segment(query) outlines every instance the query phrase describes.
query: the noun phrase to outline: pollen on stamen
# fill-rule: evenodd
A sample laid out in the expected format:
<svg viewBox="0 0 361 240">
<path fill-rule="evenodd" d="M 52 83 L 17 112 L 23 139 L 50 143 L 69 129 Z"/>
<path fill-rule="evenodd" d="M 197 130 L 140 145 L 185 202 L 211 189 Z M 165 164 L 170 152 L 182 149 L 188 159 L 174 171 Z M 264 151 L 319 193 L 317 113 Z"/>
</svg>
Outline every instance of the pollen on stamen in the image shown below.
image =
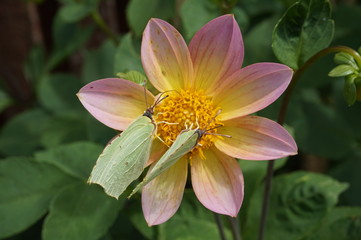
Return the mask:
<svg viewBox="0 0 361 240">
<path fill-rule="evenodd" d="M 219 108 L 215 108 L 211 97 L 205 95 L 203 91 L 192 91 L 188 90 L 186 91 L 182 90 L 179 92 L 171 92 L 167 98 L 162 101 L 158 106 L 157 104 L 155 111 L 163 114 L 155 114 L 154 118 L 156 122 L 165 122 L 158 124 L 158 136 L 169 146 L 172 144 L 181 131 L 192 126 L 193 129 L 198 127 L 200 129 L 213 129 L 208 132 L 216 134 L 217 130 L 216 126 L 223 125 L 217 118 L 217 113 L 219 112 Z M 218 138 L 218 136 L 212 135 L 204 135 L 199 142 L 199 145 L 191 153 L 199 152 L 202 156 L 202 150 L 212 146 L 214 141 Z M 173 123 L 178 123 L 174 125 L 165 124 L 168 122 Z"/>
</svg>

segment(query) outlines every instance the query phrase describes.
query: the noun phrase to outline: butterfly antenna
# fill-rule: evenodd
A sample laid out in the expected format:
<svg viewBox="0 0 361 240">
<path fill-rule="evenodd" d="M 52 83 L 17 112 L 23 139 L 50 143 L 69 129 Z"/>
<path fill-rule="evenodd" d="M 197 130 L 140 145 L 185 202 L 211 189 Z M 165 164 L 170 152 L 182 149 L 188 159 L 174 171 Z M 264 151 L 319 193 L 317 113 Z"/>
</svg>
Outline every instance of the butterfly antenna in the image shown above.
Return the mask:
<svg viewBox="0 0 361 240">
<path fill-rule="evenodd" d="M 218 128 L 224 126 L 221 124 L 218 125 L 212 128 L 206 130 L 205 129 L 203 134 L 206 135 L 211 135 L 220 136 L 230 138 L 232 137 L 229 135 L 214 133 L 208 133 L 208 131 Z"/>
<path fill-rule="evenodd" d="M 207 131 L 211 131 L 211 130 L 224 126 L 222 124 L 218 124 L 218 125 L 212 128 L 204 130 Z"/>
<path fill-rule="evenodd" d="M 152 107 L 154 108 L 156 106 L 162 101 L 166 98 L 170 96 L 168 95 L 167 95 L 163 97 L 161 96 L 165 93 L 161 93 L 159 97 L 157 99 Z"/>
</svg>

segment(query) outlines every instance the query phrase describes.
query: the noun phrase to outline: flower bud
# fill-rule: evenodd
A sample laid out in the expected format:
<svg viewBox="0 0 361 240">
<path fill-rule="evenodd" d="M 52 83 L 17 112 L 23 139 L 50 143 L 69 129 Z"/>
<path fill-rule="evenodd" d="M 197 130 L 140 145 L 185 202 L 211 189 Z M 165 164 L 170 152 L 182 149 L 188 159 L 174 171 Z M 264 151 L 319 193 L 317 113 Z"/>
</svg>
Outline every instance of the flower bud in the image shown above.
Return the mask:
<svg viewBox="0 0 361 240">
<path fill-rule="evenodd" d="M 328 76 L 333 77 L 345 77 L 343 93 L 345 100 L 350 107 L 356 100 L 361 101 L 361 66 L 359 66 L 353 56 L 345 52 L 340 52 L 335 54 L 334 61 L 338 65 L 329 72 Z M 357 50 L 361 53 L 361 47 Z"/>
</svg>

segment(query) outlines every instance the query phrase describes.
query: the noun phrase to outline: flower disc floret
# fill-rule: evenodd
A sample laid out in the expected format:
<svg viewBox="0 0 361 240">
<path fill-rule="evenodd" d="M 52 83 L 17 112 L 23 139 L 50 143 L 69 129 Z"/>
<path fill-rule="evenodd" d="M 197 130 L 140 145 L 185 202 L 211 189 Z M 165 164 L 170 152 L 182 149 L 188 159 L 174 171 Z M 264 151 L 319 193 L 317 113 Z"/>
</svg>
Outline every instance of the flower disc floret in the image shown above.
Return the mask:
<svg viewBox="0 0 361 240">
<path fill-rule="evenodd" d="M 212 129 L 207 132 L 210 133 L 217 133 L 217 127 L 223 124 L 217 119 L 217 115 L 220 109 L 214 107 L 213 102 L 211 97 L 205 95 L 203 91 L 180 90 L 182 91 L 174 91 L 170 92 L 168 97 L 165 99 L 157 106 L 154 119 L 158 123 L 158 136 L 169 146 L 172 144 L 182 130 L 191 128 L 193 129 L 198 128 L 204 130 Z M 207 134 L 200 139 L 199 144 L 196 149 L 205 149 L 212 145 L 217 136 L 211 134 Z"/>
</svg>

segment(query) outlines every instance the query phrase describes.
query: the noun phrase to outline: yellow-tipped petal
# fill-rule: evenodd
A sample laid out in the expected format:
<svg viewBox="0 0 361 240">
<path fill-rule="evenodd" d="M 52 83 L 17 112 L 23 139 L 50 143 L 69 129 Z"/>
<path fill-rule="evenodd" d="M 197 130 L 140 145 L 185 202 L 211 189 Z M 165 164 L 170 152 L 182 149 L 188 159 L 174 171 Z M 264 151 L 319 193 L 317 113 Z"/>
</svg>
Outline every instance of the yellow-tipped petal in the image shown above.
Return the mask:
<svg viewBox="0 0 361 240">
<path fill-rule="evenodd" d="M 259 111 L 275 101 L 285 90 L 291 81 L 293 73 L 292 69 L 284 65 L 275 63 L 256 63 L 239 70 L 231 76 L 226 79 L 218 87 L 214 93 L 214 103 L 223 110 L 218 119 L 223 120 L 244 116 Z"/>
<path fill-rule="evenodd" d="M 266 118 L 255 116 L 247 116 L 229 120 L 224 122 L 224 126 L 219 129 L 218 133 L 232 136 L 229 138 L 220 139 L 215 142 L 215 146 L 221 151 L 230 156 L 241 159 L 252 160 L 267 160 L 276 159 L 297 154 L 297 145 L 292 137 L 282 126 L 275 122 Z"/>
<path fill-rule="evenodd" d="M 108 79 L 103 79 L 92 82 L 81 88 L 77 95 L 84 106 L 95 118 L 107 126 L 121 131 L 125 130 L 134 119 L 142 115 L 147 108 L 145 98 L 146 97 L 149 104 L 153 104 L 154 100 L 154 96 L 146 89 L 146 96 L 144 95 L 144 87 L 127 80 L 116 78 L 106 78 Z"/>
<path fill-rule="evenodd" d="M 210 93 L 217 88 L 221 81 L 241 67 L 244 53 L 242 36 L 238 25 L 233 16 L 234 15 L 224 15 L 209 22 L 197 32 L 190 43 L 189 48 L 193 63 L 195 74 L 195 88 L 199 90 L 201 89 L 205 90 L 207 94 Z"/>
<path fill-rule="evenodd" d="M 240 167 L 235 159 L 224 154 L 215 148 L 211 148 L 204 151 L 205 160 L 198 156 L 192 158 L 191 172 L 192 180 L 192 185 L 196 195 L 200 202 L 207 208 L 214 212 L 231 216 L 236 217 L 242 204 L 244 192 L 244 185 L 243 176 Z"/>
<path fill-rule="evenodd" d="M 142 42 L 141 55 L 143 67 L 151 83 L 161 92 L 168 90 L 177 90 L 187 88 L 191 86 L 193 71 L 192 64 L 188 48 L 183 38 L 175 28 L 165 21 L 158 19 L 151 19 L 145 29 Z"/>
<path fill-rule="evenodd" d="M 160 224 L 166 221 L 173 216 L 178 209 L 182 199 L 187 177 L 187 166 L 188 160 L 184 157 L 179 160 L 173 166 L 150 182 L 143 188 L 142 195 L 142 207 L 144 216 L 149 226 L 156 225 Z"/>
</svg>

